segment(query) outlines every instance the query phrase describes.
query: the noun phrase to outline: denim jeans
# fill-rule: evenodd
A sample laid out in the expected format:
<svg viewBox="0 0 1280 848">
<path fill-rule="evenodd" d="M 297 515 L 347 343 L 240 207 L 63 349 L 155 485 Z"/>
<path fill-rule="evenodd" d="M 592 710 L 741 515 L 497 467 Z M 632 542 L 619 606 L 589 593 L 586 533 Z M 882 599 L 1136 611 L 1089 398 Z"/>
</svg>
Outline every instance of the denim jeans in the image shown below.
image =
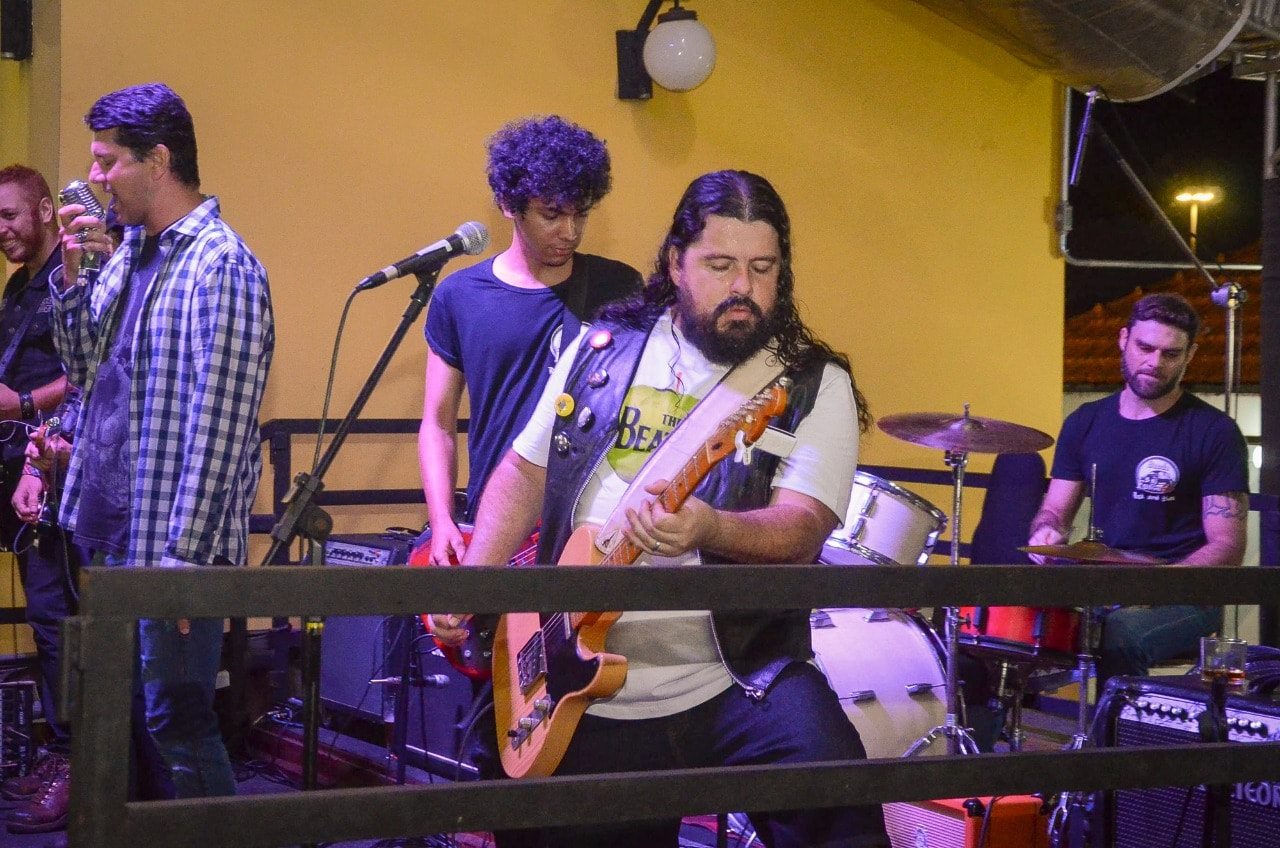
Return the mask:
<svg viewBox="0 0 1280 848">
<path fill-rule="evenodd" d="M 1145 676 L 1152 664 L 1178 656 L 1196 653 L 1200 638 L 1221 629 L 1224 610 L 1220 607 L 1187 606 L 1122 607 L 1109 613 L 1103 623 L 1100 655 L 1097 672 L 1099 689 L 1110 677 L 1122 675 Z"/>
<path fill-rule="evenodd" d="M 176 620 L 144 619 L 139 622 L 138 641 L 141 682 L 145 700 L 147 728 L 172 775 L 177 798 L 235 795 L 235 780 L 213 705 L 223 637 L 223 619 L 190 619 L 190 633 L 180 634 Z M 102 561 L 108 565 L 119 565 L 121 560 L 107 555 Z"/>
<path fill-rule="evenodd" d="M 865 749 L 824 675 L 810 664 L 796 662 L 785 669 L 761 701 L 750 700 L 737 686 L 690 710 L 663 718 L 621 721 L 584 716 L 556 775 L 664 769 L 865 759 Z M 845 808 L 747 813 L 753 825 L 768 848 L 836 848 L 889 845 L 879 804 Z M 677 845 L 680 819 L 605 826 L 546 829 L 540 844 L 562 848 L 572 846 L 621 848 Z"/>
</svg>

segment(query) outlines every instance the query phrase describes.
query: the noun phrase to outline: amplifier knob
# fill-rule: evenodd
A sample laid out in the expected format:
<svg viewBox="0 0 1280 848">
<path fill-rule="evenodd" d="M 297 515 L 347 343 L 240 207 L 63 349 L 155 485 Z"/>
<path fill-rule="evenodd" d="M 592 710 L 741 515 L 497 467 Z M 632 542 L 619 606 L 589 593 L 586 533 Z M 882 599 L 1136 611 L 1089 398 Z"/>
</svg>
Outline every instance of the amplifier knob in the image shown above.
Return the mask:
<svg viewBox="0 0 1280 848">
<path fill-rule="evenodd" d="M 1263 732 L 1265 728 L 1262 722 L 1257 720 L 1249 722 L 1248 728 L 1250 732 L 1259 733 Z"/>
</svg>

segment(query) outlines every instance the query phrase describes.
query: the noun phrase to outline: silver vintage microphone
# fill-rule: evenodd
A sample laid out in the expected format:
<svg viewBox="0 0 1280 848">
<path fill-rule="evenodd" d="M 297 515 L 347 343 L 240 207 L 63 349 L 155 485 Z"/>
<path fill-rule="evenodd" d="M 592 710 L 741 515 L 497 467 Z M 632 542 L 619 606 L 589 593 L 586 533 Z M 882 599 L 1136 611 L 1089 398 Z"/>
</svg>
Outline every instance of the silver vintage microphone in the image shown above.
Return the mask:
<svg viewBox="0 0 1280 848">
<path fill-rule="evenodd" d="M 82 214 L 97 218 L 105 223 L 106 213 L 98 199 L 88 184 L 82 180 L 72 180 L 59 193 L 59 200 L 62 205 L 77 204 L 84 206 L 86 211 Z M 101 258 L 100 253 L 85 251 L 81 259 L 80 272 L 81 280 L 87 274 L 95 273 L 99 270 Z"/>
</svg>

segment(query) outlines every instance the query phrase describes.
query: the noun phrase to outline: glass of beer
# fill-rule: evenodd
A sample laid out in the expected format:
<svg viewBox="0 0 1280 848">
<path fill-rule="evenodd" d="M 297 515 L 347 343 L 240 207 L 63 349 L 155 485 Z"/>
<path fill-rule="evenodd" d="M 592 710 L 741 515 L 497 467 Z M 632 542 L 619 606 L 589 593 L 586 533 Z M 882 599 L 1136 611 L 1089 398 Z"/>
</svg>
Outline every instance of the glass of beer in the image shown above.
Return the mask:
<svg viewBox="0 0 1280 848">
<path fill-rule="evenodd" d="M 1237 639 L 1217 637 L 1203 637 L 1200 641 L 1200 658 L 1201 678 L 1207 682 L 1221 681 L 1230 686 L 1239 686 L 1245 684 L 1246 670 L 1247 642 Z"/>
</svg>

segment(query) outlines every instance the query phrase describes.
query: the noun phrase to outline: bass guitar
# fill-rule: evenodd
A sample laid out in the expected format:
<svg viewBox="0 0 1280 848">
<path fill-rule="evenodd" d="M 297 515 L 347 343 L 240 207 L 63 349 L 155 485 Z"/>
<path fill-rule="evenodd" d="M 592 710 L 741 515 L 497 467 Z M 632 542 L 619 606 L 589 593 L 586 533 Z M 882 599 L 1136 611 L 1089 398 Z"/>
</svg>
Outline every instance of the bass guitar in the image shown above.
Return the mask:
<svg viewBox="0 0 1280 848">
<path fill-rule="evenodd" d="M 590 702 L 610 696 L 624 685 L 628 662 L 620 655 L 603 652 L 607 634 L 622 612 L 516 613 L 502 615 L 494 640 L 493 684 L 499 753 L 505 772 L 514 778 L 550 775 L 561 761 L 580 719 Z M 676 512 L 716 463 L 755 442 L 763 434 L 770 421 L 786 408 L 788 381 L 784 377 L 757 394 L 726 419 L 677 472 L 656 499 L 667 512 Z M 559 560 L 559 565 L 624 565 L 633 563 L 644 552 L 624 537 L 606 554 L 596 543 L 597 528 L 587 524 L 574 531 Z"/>
<path fill-rule="evenodd" d="M 466 640 L 460 646 L 452 647 L 435 640 L 436 644 L 447 661 L 458 671 L 472 680 L 485 681 L 491 677 L 494 632 L 499 619 L 497 615 L 477 615 L 471 619 Z M 409 566 L 430 566 L 432 528 L 426 527 L 415 542 L 409 557 Z M 510 561 L 511 566 L 531 565 L 535 562 L 539 535 L 535 531 L 522 545 Z M 466 545 L 471 543 L 474 527 L 467 523 L 457 524 Z M 422 613 L 420 617 L 426 632 L 432 631 L 428 613 Z M 459 565 L 458 561 L 451 555 L 451 565 Z"/>
</svg>

